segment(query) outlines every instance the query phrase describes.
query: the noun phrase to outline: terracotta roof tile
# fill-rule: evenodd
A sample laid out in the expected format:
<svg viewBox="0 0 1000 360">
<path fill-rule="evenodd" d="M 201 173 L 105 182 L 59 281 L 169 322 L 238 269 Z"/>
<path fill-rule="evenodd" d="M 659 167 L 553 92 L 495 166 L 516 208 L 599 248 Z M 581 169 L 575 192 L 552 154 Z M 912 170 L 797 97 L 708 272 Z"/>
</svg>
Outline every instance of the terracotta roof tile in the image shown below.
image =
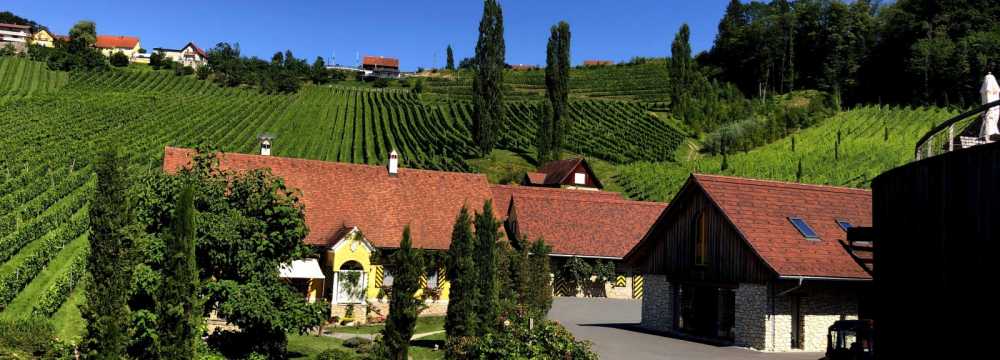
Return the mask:
<svg viewBox="0 0 1000 360">
<path fill-rule="evenodd" d="M 642 239 L 667 205 L 663 203 L 632 201 L 623 200 L 618 193 L 610 192 L 500 185 L 491 187 L 498 210 L 505 218 L 511 203 L 516 209 L 519 231 L 532 241 L 541 236 L 552 248 L 552 253 L 556 254 L 621 258 L 637 243 Z"/>
<path fill-rule="evenodd" d="M 399 68 L 399 60 L 395 58 L 384 57 L 380 56 L 364 56 L 362 63 L 364 65 L 371 65 L 388 67 L 392 67 Z"/>
<path fill-rule="evenodd" d="M 432 171 L 400 168 L 397 177 L 389 176 L 387 168 L 380 166 L 340 163 L 266 156 L 225 153 L 220 156 L 220 168 L 231 170 L 241 170 L 268 168 L 276 175 L 284 178 L 286 185 L 300 190 L 309 233 L 304 242 L 313 245 L 325 246 L 332 245 L 342 237 L 345 228 L 357 226 L 376 247 L 385 248 L 398 247 L 404 225 L 410 224 L 415 247 L 431 249 L 448 249 L 453 223 L 461 207 L 466 204 L 472 209 L 481 209 L 482 203 L 492 195 L 485 176 L 477 174 Z M 166 147 L 163 166 L 169 173 L 190 165 L 194 150 Z"/>
<path fill-rule="evenodd" d="M 138 37 L 128 36 L 99 35 L 98 35 L 94 46 L 98 48 L 105 48 L 109 49 L 114 48 L 123 48 L 130 49 L 135 47 L 140 41 Z"/>
<path fill-rule="evenodd" d="M 723 211 L 743 235 L 758 255 L 781 276 L 812 276 L 858 278 L 871 278 L 868 274 L 855 262 L 838 242 L 848 236 L 835 221 L 846 220 L 855 226 L 870 226 L 872 217 L 871 191 L 858 189 L 750 179 L 711 175 L 693 174 L 693 179 Z M 819 240 L 806 240 L 790 222 L 788 217 L 801 217 L 818 234 Z"/>
</svg>

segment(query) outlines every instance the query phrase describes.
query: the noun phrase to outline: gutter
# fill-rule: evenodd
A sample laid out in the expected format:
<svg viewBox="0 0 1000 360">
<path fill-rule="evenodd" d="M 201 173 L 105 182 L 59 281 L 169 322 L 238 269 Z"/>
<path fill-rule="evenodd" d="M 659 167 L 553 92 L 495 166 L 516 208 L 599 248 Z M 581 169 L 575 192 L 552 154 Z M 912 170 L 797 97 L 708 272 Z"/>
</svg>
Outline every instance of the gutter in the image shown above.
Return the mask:
<svg viewBox="0 0 1000 360">
<path fill-rule="evenodd" d="M 618 260 L 622 260 L 622 257 L 601 256 L 581 255 L 563 254 L 557 253 L 550 253 L 549 256 L 556 257 L 571 257 L 588 258 L 597 259 Z"/>
<path fill-rule="evenodd" d="M 778 276 L 779 279 L 784 280 L 809 280 L 832 281 L 858 281 L 869 282 L 873 279 L 860 278 L 838 277 L 807 276 Z"/>
</svg>

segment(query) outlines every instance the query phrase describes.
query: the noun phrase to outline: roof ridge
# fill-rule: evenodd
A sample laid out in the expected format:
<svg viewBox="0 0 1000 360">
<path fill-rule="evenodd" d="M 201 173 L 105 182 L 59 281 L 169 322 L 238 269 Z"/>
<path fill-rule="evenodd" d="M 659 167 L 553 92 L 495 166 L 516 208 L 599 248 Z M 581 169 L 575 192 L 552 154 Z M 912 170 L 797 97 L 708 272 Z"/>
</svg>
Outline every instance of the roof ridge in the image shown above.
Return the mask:
<svg viewBox="0 0 1000 360">
<path fill-rule="evenodd" d="M 762 179 L 710 174 L 698 173 L 691 174 L 699 180 L 713 180 L 722 182 L 761 186 L 773 185 L 777 185 L 789 188 L 795 188 L 800 190 L 821 191 L 841 193 L 861 193 L 871 195 L 871 190 L 867 189 L 828 185 L 814 184 L 808 184 L 768 179 Z"/>
<path fill-rule="evenodd" d="M 585 196 L 569 198 L 563 198 L 549 197 L 532 194 L 519 194 L 515 193 L 510 195 L 513 197 L 521 197 L 536 198 L 556 200 L 567 201 L 593 202 L 600 203 L 608 203 L 629 204 L 649 206 L 664 206 L 669 204 L 665 202 L 656 202 L 636 200 L 620 199 L 614 199 L 599 197 L 587 197 Z"/>
</svg>

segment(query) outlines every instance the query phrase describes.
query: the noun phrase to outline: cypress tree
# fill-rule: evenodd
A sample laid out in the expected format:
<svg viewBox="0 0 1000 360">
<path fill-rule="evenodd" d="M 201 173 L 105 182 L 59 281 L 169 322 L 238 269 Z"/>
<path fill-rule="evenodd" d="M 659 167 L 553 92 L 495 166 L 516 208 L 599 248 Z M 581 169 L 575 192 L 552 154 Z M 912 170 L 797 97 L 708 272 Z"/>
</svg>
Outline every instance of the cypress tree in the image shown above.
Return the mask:
<svg viewBox="0 0 1000 360">
<path fill-rule="evenodd" d="M 552 137 L 553 109 L 549 102 L 543 100 L 538 116 L 539 125 L 536 134 L 536 157 L 540 165 L 552 160 L 553 148 L 554 146 Z"/>
<path fill-rule="evenodd" d="M 796 150 L 796 139 L 794 135 L 791 138 L 791 151 L 794 153 Z"/>
<path fill-rule="evenodd" d="M 678 31 L 671 45 L 671 57 L 669 64 L 671 106 L 674 113 L 680 115 L 682 119 L 689 123 L 694 120 L 687 117 L 689 99 L 691 90 L 692 64 L 690 41 L 690 30 L 688 25 L 684 22 Z"/>
<path fill-rule="evenodd" d="M 570 129 L 569 118 L 566 114 L 569 90 L 570 48 L 570 31 L 568 23 L 562 21 L 550 28 L 550 36 L 547 46 L 547 54 L 545 74 L 546 92 L 551 108 L 551 119 L 547 123 L 549 130 L 541 134 L 547 137 L 547 153 L 540 157 L 540 161 L 558 160 L 562 147 L 562 137 Z"/>
<path fill-rule="evenodd" d="M 478 316 L 477 324 L 479 335 L 491 332 L 495 329 L 499 316 L 499 290 L 497 278 L 497 253 L 498 221 L 493 217 L 492 200 L 487 200 L 481 213 L 476 213 L 474 222 L 476 239 L 476 260 L 478 264 L 478 271 L 476 315 Z"/>
<path fill-rule="evenodd" d="M 505 120 L 502 86 L 505 67 L 505 44 L 503 34 L 504 30 L 501 6 L 495 0 L 485 0 L 483 15 L 480 24 L 475 58 L 476 70 L 476 75 L 473 81 L 473 135 L 475 144 L 482 153 L 488 153 L 496 146 L 500 136 L 499 131 L 504 128 Z"/>
<path fill-rule="evenodd" d="M 450 44 L 447 46 L 446 53 L 446 59 L 447 57 L 446 65 L 446 69 L 451 70 L 455 70 L 455 68 L 453 50 Z"/>
<path fill-rule="evenodd" d="M 538 319 L 544 319 L 552 304 L 552 284 L 549 254 L 551 250 L 549 246 L 545 244 L 544 239 L 540 238 L 531 244 L 528 275 L 527 293 L 525 301 Z"/>
<path fill-rule="evenodd" d="M 418 249 L 413 249 L 408 225 L 404 228 L 400 247 L 390 257 L 390 262 L 393 266 L 395 278 L 390 297 L 390 306 L 386 324 L 382 334 L 386 348 L 393 360 L 407 360 L 409 343 L 412 336 L 417 318 L 421 309 L 422 300 L 414 296 L 420 287 L 420 278 L 425 267 L 422 255 Z"/>
<path fill-rule="evenodd" d="M 476 335 L 476 296 L 477 274 L 476 263 L 473 258 L 475 246 L 472 230 L 472 222 L 467 208 L 463 206 L 458 215 L 454 224 L 450 246 L 448 252 L 447 272 L 450 283 L 450 299 L 448 305 L 445 326 L 446 333 L 449 339 Z"/>
<path fill-rule="evenodd" d="M 87 323 L 83 346 L 91 359 L 120 359 L 126 357 L 126 347 L 129 340 L 128 327 L 130 312 L 127 304 L 132 277 L 133 243 L 128 232 L 129 226 L 133 224 L 133 210 L 128 195 L 130 183 L 127 173 L 127 159 L 117 146 L 112 146 L 100 154 L 96 165 L 97 185 L 89 212 L 91 230 L 89 238 L 90 250 L 87 261 L 87 269 L 91 279 L 86 288 L 86 300 L 80 311 Z"/>
<path fill-rule="evenodd" d="M 157 301 L 157 315 L 159 338 L 159 355 L 161 359 L 172 359 L 183 360 L 195 358 L 195 342 L 198 338 L 197 328 L 201 318 L 200 302 L 198 298 L 199 282 L 195 251 L 195 227 L 193 193 L 193 187 L 189 185 L 182 190 L 173 215 L 173 232 L 166 238 L 163 276 L 163 281 Z"/>
<path fill-rule="evenodd" d="M 798 161 L 797 169 L 796 174 L 796 182 L 801 182 L 803 175 L 803 170 L 801 157 Z"/>
</svg>

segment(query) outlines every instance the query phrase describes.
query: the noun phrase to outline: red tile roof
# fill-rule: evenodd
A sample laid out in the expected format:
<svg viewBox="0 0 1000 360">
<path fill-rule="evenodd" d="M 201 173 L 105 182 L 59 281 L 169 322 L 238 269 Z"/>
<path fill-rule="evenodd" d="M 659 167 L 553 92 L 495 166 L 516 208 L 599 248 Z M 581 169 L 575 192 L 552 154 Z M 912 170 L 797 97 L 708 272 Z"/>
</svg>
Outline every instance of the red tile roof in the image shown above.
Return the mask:
<svg viewBox="0 0 1000 360">
<path fill-rule="evenodd" d="M 391 58 L 379 56 L 364 56 L 362 64 L 365 65 L 372 65 L 386 67 L 392 67 L 399 68 L 399 60 L 395 58 Z"/>
<path fill-rule="evenodd" d="M 531 241 L 541 237 L 551 246 L 553 254 L 621 258 L 641 240 L 668 204 L 662 203 L 623 200 L 619 194 L 612 192 L 497 185 L 491 187 L 498 212 L 505 218 L 512 203 L 517 215 L 519 231 Z"/>
<path fill-rule="evenodd" d="M 484 201 L 492 197 L 486 177 L 480 174 L 457 173 L 400 168 L 397 176 L 389 176 L 387 169 L 381 166 L 340 163 L 266 156 L 225 153 L 220 156 L 221 169 L 238 170 L 268 168 L 276 175 L 284 178 L 286 185 L 300 190 L 309 233 L 304 242 L 311 245 L 327 246 L 332 245 L 341 238 L 346 228 L 357 226 L 374 246 L 382 248 L 398 247 L 404 225 L 410 224 L 414 246 L 429 249 L 448 249 L 453 223 L 461 207 L 467 203 L 470 209 L 480 210 Z M 189 165 L 194 150 L 166 147 L 163 166 L 169 173 Z"/>
<path fill-rule="evenodd" d="M 126 36 L 98 35 L 94 46 L 98 48 L 112 49 L 113 48 L 123 48 L 130 49 L 135 47 L 140 41 L 138 37 Z"/>
<path fill-rule="evenodd" d="M 183 48 L 191 47 L 197 54 L 203 58 L 207 58 L 207 54 L 200 48 L 192 42 L 190 42 Z"/>
<path fill-rule="evenodd" d="M 536 184 L 545 184 L 545 181 L 547 174 L 539 172 L 526 172 L 526 179 L 527 185 Z"/>
<path fill-rule="evenodd" d="M 691 180 L 701 187 L 713 202 L 718 205 L 759 256 L 781 276 L 812 276 L 854 278 L 871 278 L 852 258 L 837 241 L 846 238 L 846 233 L 835 221 L 839 219 L 846 220 L 855 226 L 871 226 L 872 212 L 872 195 L 869 190 L 749 179 L 723 176 L 694 174 Z M 806 240 L 787 219 L 794 216 L 804 219 L 819 236 L 819 240 Z"/>
<path fill-rule="evenodd" d="M 598 66 L 609 65 L 613 65 L 613 61 L 609 60 L 585 60 L 584 63 L 585 66 Z"/>
</svg>

